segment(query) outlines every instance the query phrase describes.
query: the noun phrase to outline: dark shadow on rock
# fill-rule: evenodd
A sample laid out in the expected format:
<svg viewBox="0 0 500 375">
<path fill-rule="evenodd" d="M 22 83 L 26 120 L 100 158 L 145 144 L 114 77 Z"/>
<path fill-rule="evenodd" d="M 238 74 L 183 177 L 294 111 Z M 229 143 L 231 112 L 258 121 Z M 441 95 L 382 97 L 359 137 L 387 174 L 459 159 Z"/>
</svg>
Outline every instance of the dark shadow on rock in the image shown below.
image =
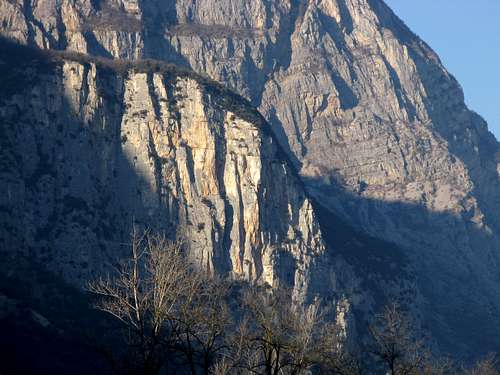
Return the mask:
<svg viewBox="0 0 500 375">
<path fill-rule="evenodd" d="M 296 29 L 301 24 L 307 5 L 307 0 L 291 0 L 290 5 L 290 11 L 288 15 L 282 18 L 283 23 L 279 25 L 279 32 L 273 50 L 274 51 L 273 56 L 277 56 L 276 61 L 277 59 L 278 66 L 285 70 L 289 69 L 292 59 L 292 36 Z"/>
<path fill-rule="evenodd" d="M 358 105 L 359 101 L 356 95 L 351 89 L 343 78 L 333 69 L 330 66 L 329 69 L 331 72 L 331 77 L 334 84 L 339 94 L 340 105 L 342 110 L 348 110 L 354 108 Z"/>
<path fill-rule="evenodd" d="M 0 309 L 0 325 L 2 332 L 0 336 L 0 372 L 7 374 L 90 374 L 103 374 L 107 365 L 95 346 L 93 338 L 101 336 L 109 327 L 107 318 L 101 313 L 92 308 L 92 300 L 80 290 L 67 284 L 63 279 L 46 270 L 45 266 L 33 259 L 19 254 L 1 252 L 0 257 L 1 264 L 10 271 L 0 273 L 0 295 L 2 302 Z"/>
<path fill-rule="evenodd" d="M 103 45 L 99 42 L 92 31 L 86 31 L 83 33 L 88 47 L 88 53 L 95 56 L 99 56 L 107 58 L 111 58 L 113 57 L 110 52 L 105 49 Z"/>
<path fill-rule="evenodd" d="M 1 337 L 0 347 L 10 347 L 1 353 L 16 351 L 14 356 L 2 356 L 0 372 L 13 370 L 17 373 L 100 373 L 91 364 L 100 360 L 93 348 L 87 346 L 87 329 L 99 328 L 100 318 L 96 318 L 86 296 L 74 286 L 83 287 L 87 281 L 108 270 L 129 253 L 130 232 L 133 224 L 173 236 L 178 220 L 170 220 L 160 195 L 154 212 L 144 205 L 143 195 L 154 195 L 148 188 L 148 184 L 136 172 L 122 150 L 121 126 L 124 109 L 122 105 L 123 79 L 113 71 L 104 67 L 97 68 L 96 84 L 100 102 L 95 113 L 86 118 L 81 108 L 75 108 L 62 92 L 62 65 L 45 52 L 15 45 L 1 38 L 0 43 L 0 102 L 5 110 L 0 113 L 1 155 L 1 191 L 8 194 L 0 203 L 0 254 L 5 270 L 0 276 L 0 292 L 15 309 L 5 315 L 1 306 L 0 322 L 3 333 L 15 330 L 16 334 Z M 82 62 L 84 79 L 79 94 L 83 103 L 89 98 L 85 80 L 91 65 Z"/>
<path fill-rule="evenodd" d="M 189 62 L 180 54 L 174 48 L 166 36 L 169 29 L 178 23 L 176 6 L 176 2 L 172 1 L 160 3 L 142 0 L 138 2 L 142 13 L 141 25 L 142 24 L 141 30 L 142 38 L 144 44 L 141 58 L 155 59 L 165 61 L 183 67 L 189 67 Z"/>
<path fill-rule="evenodd" d="M 289 140 L 284 130 L 284 128 L 281 122 L 277 116 L 274 108 L 273 107 L 268 115 L 269 124 L 272 128 L 273 133 L 287 157 L 291 161 L 293 165 L 296 170 L 300 170 L 302 164 L 290 147 Z"/>
<path fill-rule="evenodd" d="M 339 7 L 341 18 L 342 25 L 348 33 L 351 33 L 354 29 L 354 25 L 353 20 L 351 16 L 351 13 L 347 6 L 346 0 L 339 0 L 337 3 Z"/>
<path fill-rule="evenodd" d="M 399 77 L 394 69 L 391 65 L 383 55 L 380 56 L 383 60 L 386 68 L 389 73 L 390 78 L 393 85 L 395 89 L 395 93 L 399 104 L 401 108 L 405 108 L 408 114 L 408 118 L 410 122 L 414 121 L 416 117 L 416 109 L 407 97 L 402 87 Z"/>
<path fill-rule="evenodd" d="M 351 193 L 337 187 L 328 188 L 322 180 L 306 179 L 305 183 L 309 186 L 316 201 L 329 202 L 331 207 L 341 207 L 342 214 L 334 213 L 317 202 L 314 206 L 325 238 L 329 246 L 330 259 L 340 256 L 353 268 L 355 275 L 361 279 L 362 288 L 375 297 L 375 311 L 394 298 L 403 305 L 417 307 L 423 311 L 423 316 L 419 317 L 427 330 L 432 333 L 443 353 L 466 360 L 477 360 L 479 356 L 497 350 L 500 344 L 498 334 L 500 307 L 494 286 L 500 282 L 500 275 L 494 264 L 500 264 L 500 258 L 492 259 L 477 249 L 475 253 L 468 253 L 463 245 L 467 242 L 467 237 L 476 239 L 476 244 L 488 240 L 489 234 L 456 216 L 453 212 L 432 212 L 423 206 L 402 202 L 389 202 L 367 198 L 360 194 Z M 447 230 L 451 227 L 461 228 L 464 238 L 449 238 Z M 391 234 L 396 242 L 389 242 L 380 238 L 391 238 Z M 402 237 L 406 242 L 405 246 L 395 244 L 402 243 Z M 475 266 L 486 265 L 486 270 Z M 401 226 L 391 227 L 391 222 Z M 334 199 L 338 204 L 331 204 Z"/>
<path fill-rule="evenodd" d="M 224 178 L 226 159 L 224 158 L 217 158 L 217 180 L 221 189 L 221 196 L 224 202 L 224 213 L 226 220 L 224 224 L 224 228 L 217 228 L 218 230 L 222 230 L 223 235 L 222 244 L 220 251 L 214 250 L 214 263 L 220 266 L 218 270 L 223 276 L 229 274 L 232 269 L 229 253 L 232 245 L 231 233 L 233 225 L 234 213 L 234 209 L 228 199 L 225 188 Z M 226 145 L 223 141 L 216 142 L 216 152 L 220 155 L 226 155 Z M 223 126 L 221 137 L 225 140 L 225 130 Z"/>
</svg>

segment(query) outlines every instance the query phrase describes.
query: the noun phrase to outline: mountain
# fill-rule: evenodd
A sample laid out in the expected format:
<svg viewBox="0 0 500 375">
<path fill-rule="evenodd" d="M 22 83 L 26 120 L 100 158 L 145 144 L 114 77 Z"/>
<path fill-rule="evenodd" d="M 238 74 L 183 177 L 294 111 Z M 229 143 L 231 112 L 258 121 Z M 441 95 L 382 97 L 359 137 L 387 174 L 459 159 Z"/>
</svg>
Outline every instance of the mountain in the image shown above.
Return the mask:
<svg viewBox="0 0 500 375">
<path fill-rule="evenodd" d="M 85 57 L 60 54 L 53 56 L 34 51 L 22 65 L 13 61 L 23 57 L 15 45 L 6 46 L 11 52 L 3 72 L 15 86 L 1 97 L 3 182 L 6 193 L 3 202 L 3 242 L 24 254 L 33 255 L 50 269 L 77 284 L 118 255 L 125 255 L 123 246 L 134 223 L 172 234 L 181 228 L 190 248 L 193 261 L 221 274 L 231 272 L 234 277 L 249 280 L 260 279 L 272 285 L 285 277 L 293 279 L 304 291 L 307 287 L 307 273 L 312 262 L 325 251 L 320 229 L 311 205 L 294 170 L 287 163 L 285 155 L 270 133 L 267 122 L 241 98 L 196 74 L 153 62 L 125 68 L 111 61 L 95 62 Z M 287 269 L 287 261 L 297 264 L 296 269 Z"/>
<path fill-rule="evenodd" d="M 156 61 L 135 63 L 94 58 L 82 54 L 39 50 L 0 40 L 0 77 L 1 167 L 0 184 L 3 194 L 0 203 L 0 258 L 7 269 L 0 274 L 0 327 L 17 332 L 15 343 L 0 341 L 0 347 L 10 351 L 12 345 L 28 359 L 38 352 L 46 354 L 45 360 L 35 356 L 32 362 L 62 373 L 75 370 L 65 358 L 50 362 L 57 352 L 76 357 L 77 364 L 84 359 L 68 351 L 68 345 L 73 345 L 77 354 L 82 344 L 70 335 L 82 335 L 83 328 L 74 332 L 71 325 L 92 324 L 66 304 L 78 305 L 82 314 L 90 314 L 84 298 L 76 290 L 109 270 L 119 259 L 129 255 L 127 245 L 133 225 L 171 236 L 181 233 L 192 262 L 218 274 L 245 281 L 291 286 L 298 297 L 305 300 L 320 293 L 337 305 L 339 320 L 349 313 L 349 304 L 336 284 L 337 278 L 316 214 L 297 173 L 261 115 L 242 98 L 218 84 L 191 71 Z M 18 371 L 34 371 L 21 362 L 13 367 Z M 79 371 L 89 371 L 87 362 Z"/>
<path fill-rule="evenodd" d="M 499 145 L 481 118 L 466 107 L 460 85 L 444 68 L 437 55 L 404 25 L 381 0 L 176 0 L 165 3 L 157 0 L 31 1 L 0 0 L 1 35 L 25 44 L 115 58 L 164 60 L 208 76 L 243 96 L 262 113 L 271 130 L 267 139 L 259 132 L 261 120 L 232 128 L 231 111 L 211 113 L 209 102 L 200 99 L 199 108 L 187 102 L 180 121 L 187 121 L 167 141 L 152 130 L 179 121 L 176 114 L 170 119 L 169 89 L 157 76 L 141 72 L 118 83 L 78 64 L 72 70 L 70 62 L 54 79 L 53 96 L 69 101 L 67 105 L 50 103 L 50 95 L 21 100 L 17 111 L 25 116 L 23 129 L 35 128 L 33 136 L 17 132 L 17 155 L 35 154 L 36 143 L 50 142 L 51 156 L 44 151 L 10 167 L 28 176 L 55 163 L 64 166 L 55 180 L 44 178 L 31 198 L 41 207 L 59 207 L 58 224 L 68 204 L 87 211 L 81 200 L 55 203 L 56 198 L 72 197 L 84 199 L 97 214 L 77 214 L 83 220 L 78 227 L 73 216 L 55 232 L 62 236 L 53 265 L 75 262 L 68 276 L 80 272 L 82 258 L 94 271 L 98 239 L 97 230 L 108 234 L 117 228 L 124 236 L 132 217 L 166 228 L 177 222 L 187 223 L 200 249 L 215 249 L 195 252 L 199 260 L 215 268 L 251 278 L 291 281 L 302 294 L 315 293 L 337 300 L 346 297 L 358 321 L 385 299 L 396 298 L 405 303 L 443 351 L 458 355 L 473 355 L 500 347 L 500 285 Z M 79 129 L 99 129 L 100 135 L 91 136 L 85 131 L 73 138 L 68 128 L 59 136 L 56 123 L 72 124 Z M 193 83 L 174 84 L 187 98 L 208 97 Z M 47 244 L 31 230 L 15 238 L 21 243 Z M 279 174 L 272 161 L 280 149 L 289 161 Z M 230 167 L 229 143 L 245 156 Z M 53 210 L 29 214 L 47 224 Z M 202 121 L 214 124 L 218 137 L 198 125 Z M 101 220 L 102 204 L 113 206 L 111 215 Z M 186 150 L 179 144 L 172 155 L 169 150 L 176 139 L 187 142 Z M 17 184 L 15 189 L 19 203 L 28 201 Z M 195 152 L 211 146 L 217 150 L 210 155 Z M 283 247 L 288 255 L 267 258 L 258 254 L 280 254 Z M 251 154 L 262 155 L 256 166 L 249 162 Z M 184 174 L 168 174 L 169 163 Z M 7 100 L 2 113 L 10 113 L 13 104 Z M 211 204 L 202 201 L 206 194 L 217 197 Z M 165 197 L 162 191 L 170 182 L 174 186 Z M 313 243 L 313 254 L 299 261 Z M 114 144 L 106 148 L 106 131 Z M 242 139 L 241 149 L 229 140 Z M 113 178 L 114 163 L 122 168 Z M 76 233 L 83 240 L 73 247 Z M 307 277 L 300 277 L 299 268 L 306 270 Z M 290 174 L 297 169 L 300 181 Z M 7 213 L 7 222 L 13 223 L 12 214 Z M 224 170 L 223 184 L 217 174 Z M 27 219 L 15 216 L 20 224 Z M 116 140 L 125 135 L 126 143 Z M 17 216 L 30 211 L 15 211 Z M 8 177 L 24 181 L 25 177 Z"/>
</svg>

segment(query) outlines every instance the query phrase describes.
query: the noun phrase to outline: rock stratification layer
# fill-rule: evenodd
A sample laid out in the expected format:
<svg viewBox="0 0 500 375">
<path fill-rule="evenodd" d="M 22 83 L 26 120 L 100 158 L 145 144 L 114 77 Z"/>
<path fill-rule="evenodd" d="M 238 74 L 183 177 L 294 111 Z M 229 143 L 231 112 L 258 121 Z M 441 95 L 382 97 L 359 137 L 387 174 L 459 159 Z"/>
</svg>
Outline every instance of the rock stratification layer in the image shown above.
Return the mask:
<svg viewBox="0 0 500 375">
<path fill-rule="evenodd" d="M 396 244 L 404 253 L 417 276 L 416 287 L 422 298 L 416 309 L 441 346 L 455 352 L 497 348 L 500 323 L 499 271 L 500 228 L 499 146 L 482 119 L 466 107 L 460 86 L 445 69 L 434 52 L 405 26 L 381 0 L 174 0 L 167 5 L 159 1 L 14 1 L 0 0 L 0 20 L 3 35 L 45 48 L 65 49 L 107 56 L 132 58 L 153 57 L 191 67 L 231 87 L 250 100 L 270 123 L 281 145 L 297 167 L 308 190 L 322 206 L 364 233 Z M 361 263 L 373 254 L 356 254 L 356 261 Z M 394 274 L 389 261 L 385 273 Z"/>
</svg>

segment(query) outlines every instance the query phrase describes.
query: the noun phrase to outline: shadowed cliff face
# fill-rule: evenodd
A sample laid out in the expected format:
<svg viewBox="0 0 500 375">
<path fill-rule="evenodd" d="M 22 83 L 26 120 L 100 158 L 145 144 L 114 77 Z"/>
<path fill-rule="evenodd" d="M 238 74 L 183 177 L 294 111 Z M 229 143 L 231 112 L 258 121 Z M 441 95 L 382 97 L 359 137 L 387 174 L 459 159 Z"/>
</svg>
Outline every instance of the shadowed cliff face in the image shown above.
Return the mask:
<svg viewBox="0 0 500 375">
<path fill-rule="evenodd" d="M 497 348 L 500 311 L 499 282 L 499 218 L 500 192 L 498 172 L 498 144 L 481 118 L 466 108 L 460 86 L 426 44 L 417 37 L 379 0 L 282 0 L 175 0 L 166 7 L 159 1 L 43 2 L 20 2 L 0 0 L 0 23 L 3 34 L 25 43 L 119 57 L 156 57 L 190 67 L 232 87 L 258 107 L 270 124 L 280 143 L 296 166 L 308 190 L 327 211 L 322 224 L 330 224 L 332 212 L 364 234 L 395 243 L 409 260 L 417 276 L 416 284 L 422 300 L 416 299 L 414 308 L 444 348 L 455 352 Z M 492 332 L 490 340 L 470 335 L 481 321 L 482 330 Z M 350 264 L 364 263 L 369 256 L 364 253 L 350 259 Z M 450 319 L 451 314 L 461 315 L 461 320 Z M 388 262 L 386 273 L 393 273 Z"/>
<path fill-rule="evenodd" d="M 0 257 L 14 265 L 17 259 L 28 259 L 79 287 L 126 254 L 131 227 L 133 223 L 173 236 L 177 232 L 184 233 L 191 258 L 196 264 L 235 279 L 293 287 L 297 295 L 307 301 L 319 295 L 334 308 L 332 312 L 354 339 L 352 305 L 364 323 L 386 298 L 399 298 L 409 305 L 419 298 L 414 286 L 415 278 L 405 256 L 396 247 L 360 234 L 310 200 L 297 173 L 261 115 L 242 98 L 214 83 L 191 72 L 151 61 L 138 64 L 97 60 L 77 54 L 47 53 L 1 40 L 0 86 L 1 163 L 0 186 L 5 193 L 0 201 Z M 389 258 L 394 271 L 386 275 L 382 265 Z M 0 295 L 12 300 L 12 290 L 0 287 Z M 318 211 L 324 220 L 321 226 L 317 218 Z M 328 229 L 327 244 L 322 227 Z M 27 304 L 14 298 L 13 304 Z M 14 270 L 22 278 L 25 271 Z M 370 272 L 369 280 L 361 276 Z"/>
<path fill-rule="evenodd" d="M 293 287 L 298 297 L 309 298 L 320 292 L 335 305 L 343 296 L 331 263 L 318 261 L 324 257 L 333 261 L 333 254 L 327 252 L 313 208 L 296 173 L 260 115 L 240 97 L 216 84 L 191 72 L 152 62 L 135 65 L 93 59 L 73 54 L 55 54 L 18 46 L 0 38 L 0 191 L 0 259 L 5 271 L 0 274 L 0 325 L 7 334 L 0 342 L 8 358 L 3 361 L 2 370 L 36 374 L 40 368 L 52 372 L 101 372 L 103 365 L 92 349 L 87 348 L 87 334 L 97 332 L 103 318 L 91 313 L 90 301 L 78 290 L 68 287 L 65 283 L 81 286 L 89 279 L 109 270 L 109 265 L 127 254 L 130 229 L 133 223 L 172 236 L 178 231 L 184 233 L 190 257 L 195 264 L 233 279 Z M 330 278 L 319 283 L 311 276 L 319 265 Z M 342 318 L 349 313 L 349 301 L 342 300 L 338 310 Z"/>
</svg>

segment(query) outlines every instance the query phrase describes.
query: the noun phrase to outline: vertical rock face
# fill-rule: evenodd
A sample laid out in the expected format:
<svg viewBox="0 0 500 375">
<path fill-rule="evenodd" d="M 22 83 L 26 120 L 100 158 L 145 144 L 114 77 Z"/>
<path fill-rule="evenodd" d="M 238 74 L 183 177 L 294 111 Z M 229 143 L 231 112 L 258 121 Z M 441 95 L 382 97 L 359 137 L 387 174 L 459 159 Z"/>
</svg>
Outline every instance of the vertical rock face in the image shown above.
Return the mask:
<svg viewBox="0 0 500 375">
<path fill-rule="evenodd" d="M 455 352 L 498 348 L 500 305 L 498 291 L 500 280 L 500 225 L 499 146 L 482 119 L 465 106 L 461 87 L 445 69 L 433 51 L 401 22 L 381 0 L 175 0 L 166 5 L 159 1 L 28 1 L 0 0 L 0 25 L 4 36 L 45 48 L 67 49 L 107 56 L 134 58 L 154 57 L 190 67 L 228 85 L 250 100 L 269 122 L 280 143 L 297 168 L 308 190 L 322 206 L 365 234 L 396 244 L 403 252 L 416 275 L 415 286 L 422 299 L 415 308 L 442 347 Z M 243 230 L 235 225 L 219 231 L 231 235 L 231 256 L 216 246 L 212 255 L 199 253 L 203 263 L 217 256 L 231 260 L 232 267 L 243 274 L 254 275 L 266 268 L 267 261 L 247 267 L 245 261 L 253 257 L 248 243 L 259 243 L 259 248 L 268 249 L 270 238 L 259 238 L 254 234 L 262 225 L 248 208 L 264 196 L 254 194 L 251 185 L 274 178 L 275 170 L 253 172 L 246 188 L 240 183 L 242 170 L 255 171 L 251 156 L 232 161 L 230 156 L 224 156 L 223 166 L 211 167 L 210 153 L 194 151 L 212 147 L 202 128 L 192 127 L 191 148 L 179 148 L 172 160 L 201 161 L 199 174 L 211 173 L 227 185 L 217 201 L 199 211 L 205 225 L 210 226 L 205 216 L 212 208 L 245 223 Z M 148 147 L 131 128 L 131 142 L 124 145 L 136 159 L 152 192 L 162 190 L 158 174 L 140 159 Z M 189 202 L 180 217 L 189 222 L 189 204 L 195 205 L 201 194 L 216 188 L 196 176 L 188 189 L 183 188 Z M 128 99 L 135 105 L 152 106 L 148 116 L 161 116 L 167 105 L 140 95 L 140 99 Z M 347 253 L 351 264 L 371 272 L 370 252 Z M 224 127 L 227 136 L 244 139 L 244 145 L 253 142 L 251 134 L 243 125 Z M 202 230 L 194 236 L 200 245 L 216 243 Z M 124 82 L 124 98 L 132 98 L 134 90 Z M 223 205 L 245 197 L 245 205 L 231 204 L 232 212 Z M 186 116 L 201 116 L 199 108 L 192 108 Z M 295 198 L 293 208 L 304 207 L 299 198 Z M 153 80 L 151 92 L 161 97 Z M 226 141 L 226 151 L 238 144 Z M 386 274 L 394 274 L 388 259 Z M 227 114 L 219 121 L 232 123 Z M 360 279 L 370 280 L 363 271 Z M 122 117 L 132 116 L 127 109 Z M 289 231 L 283 226 L 278 233 Z M 485 332 L 479 336 L 470 333 Z"/>
<path fill-rule="evenodd" d="M 180 77 L 174 72 L 165 74 L 130 71 L 124 76 L 92 64 L 66 61 L 51 67 L 51 73 L 14 67 L 3 72 L 27 80 L 14 92 L 3 91 L 0 103 L 0 116 L 2 127 L 2 192 L 2 221 L 1 244 L 3 251 L 23 251 L 75 283 L 83 280 L 121 253 L 132 223 L 136 222 L 170 234 L 180 227 L 185 232 L 189 253 L 195 262 L 211 270 L 241 279 L 266 282 L 273 286 L 280 283 L 291 284 L 299 292 L 308 291 L 310 278 L 309 274 L 313 260 L 324 253 L 325 247 L 312 206 L 279 146 L 266 130 L 268 124 L 237 97 L 225 97 L 221 89 L 188 76 Z"/>
</svg>

